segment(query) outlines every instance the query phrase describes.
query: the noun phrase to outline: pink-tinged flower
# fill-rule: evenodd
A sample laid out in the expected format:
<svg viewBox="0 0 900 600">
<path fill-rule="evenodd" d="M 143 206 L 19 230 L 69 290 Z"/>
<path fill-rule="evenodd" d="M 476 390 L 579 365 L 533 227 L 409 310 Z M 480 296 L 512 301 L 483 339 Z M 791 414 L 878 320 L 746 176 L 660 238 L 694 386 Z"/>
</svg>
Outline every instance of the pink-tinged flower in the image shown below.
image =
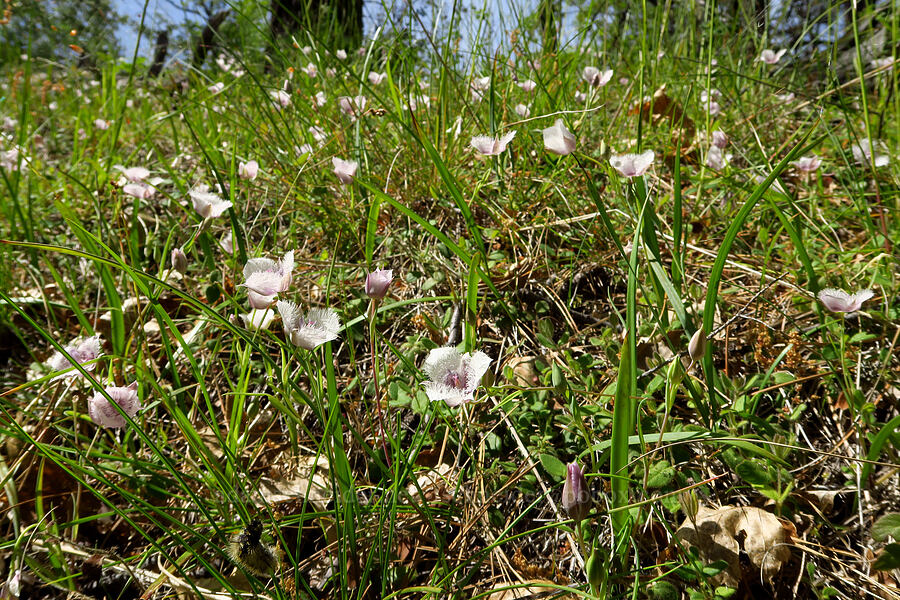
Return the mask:
<svg viewBox="0 0 900 600">
<path fill-rule="evenodd" d="M 575 94 L 575 101 L 579 103 L 585 103 L 587 100 L 587 94 L 584 92 L 576 91 Z"/>
<path fill-rule="evenodd" d="M 275 311 L 271 309 L 254 309 L 249 313 L 240 315 L 245 327 L 249 330 L 254 331 L 267 330 L 271 324 L 275 317 Z"/>
<path fill-rule="evenodd" d="M 4 170 L 12 172 L 18 170 L 20 152 L 18 146 L 7 151 L 0 151 L 0 165 Z"/>
<path fill-rule="evenodd" d="M 307 158 L 313 151 L 313 147 L 309 144 L 302 144 L 294 149 L 297 156 L 302 158 L 303 157 Z"/>
<path fill-rule="evenodd" d="M 302 69 L 308 77 L 313 78 L 317 77 L 318 73 L 318 67 L 313 63 L 309 63 L 306 67 Z"/>
<path fill-rule="evenodd" d="M 787 195 L 787 192 L 778 179 L 777 178 L 771 183 L 770 189 L 773 189 L 779 193 L 783 195 Z M 753 176 L 753 181 L 757 184 L 762 184 L 767 177 L 767 175 L 762 174 Z"/>
<path fill-rule="evenodd" d="M 279 262 L 266 258 L 255 258 L 248 260 L 243 270 L 245 281 L 244 286 L 248 288 L 248 293 L 250 304 L 254 309 L 264 309 L 270 306 L 278 294 L 288 290 L 292 282 L 292 272 L 294 265 L 294 251 L 288 251 Z"/>
<path fill-rule="evenodd" d="M 342 96 L 338 98 L 338 101 L 341 112 L 355 119 L 359 117 L 365 109 L 367 102 L 367 100 L 365 96 L 360 95 L 355 97 Z"/>
<path fill-rule="evenodd" d="M 225 86 L 224 82 L 216 82 L 208 87 L 207 90 L 213 94 L 217 94 L 223 91 Z"/>
<path fill-rule="evenodd" d="M 140 166 L 127 168 L 121 165 L 114 165 L 114 168 L 118 170 L 122 173 L 122 177 L 117 182 L 120 187 L 129 182 L 134 183 L 140 183 L 150 175 L 150 171 L 146 168 Z"/>
<path fill-rule="evenodd" d="M 312 350 L 324 343 L 337 338 L 341 327 L 340 319 L 333 309 L 326 309 L 314 308 L 309 310 L 306 315 L 302 315 L 298 306 L 292 302 L 284 301 L 278 301 L 277 308 L 282 319 L 285 336 L 293 344 L 307 350 Z"/>
<path fill-rule="evenodd" d="M 530 114 L 530 109 L 527 105 L 520 103 L 515 106 L 515 111 L 517 115 L 521 118 L 527 118 Z"/>
<path fill-rule="evenodd" d="M 98 392 L 88 401 L 88 411 L 91 418 L 97 425 L 110 428 L 121 428 L 126 426 L 128 421 L 102 393 Z M 137 392 L 137 381 L 126 387 L 120 387 L 110 386 L 105 388 L 106 393 L 125 414 L 132 419 L 142 407 Z"/>
<path fill-rule="evenodd" d="M 246 163 L 242 162 L 239 163 L 238 174 L 241 179 L 250 180 L 255 180 L 259 172 L 259 166 L 256 160 L 251 160 Z"/>
<path fill-rule="evenodd" d="M 726 134 L 720 130 L 715 130 L 712 134 L 712 145 L 717 147 L 723 150 L 727 145 L 729 140 Z"/>
<path fill-rule="evenodd" d="M 333 168 L 334 167 L 333 171 L 341 183 L 345 185 L 350 184 L 354 179 L 358 166 L 358 162 L 351 160 L 344 160 L 337 157 L 332 157 Z"/>
<path fill-rule="evenodd" d="M 886 166 L 891 161 L 886 151 L 886 147 L 883 142 L 877 140 L 873 143 L 867 138 L 861 138 L 858 143 L 851 147 L 852 152 L 855 159 L 859 164 L 866 166 L 870 164 L 874 153 L 874 163 L 875 167 L 879 167 Z"/>
<path fill-rule="evenodd" d="M 486 77 L 474 78 L 471 84 L 471 88 L 480 91 L 487 91 L 490 86 L 491 80 L 490 76 L 484 76 Z"/>
<path fill-rule="evenodd" d="M 872 68 L 876 70 L 882 70 L 886 73 L 892 70 L 894 63 L 894 59 L 890 56 L 886 57 L 872 60 L 871 63 Z"/>
<path fill-rule="evenodd" d="M 386 73 L 382 72 L 382 73 L 371 71 L 368 74 L 368 80 L 372 86 L 376 86 L 380 84 L 384 81 L 386 77 Z"/>
<path fill-rule="evenodd" d="M 333 79 L 337 76 L 337 72 L 335 68 L 327 67 L 325 73 L 327 78 L 329 79 Z"/>
<path fill-rule="evenodd" d="M 222 250 L 229 255 L 233 255 L 233 232 L 229 230 L 223 234 L 219 241 L 219 245 Z"/>
<path fill-rule="evenodd" d="M 415 111 L 421 107 L 426 109 L 430 107 L 431 100 L 429 96 L 425 95 L 416 95 L 409 98 L 409 102 L 408 106 L 410 111 Z"/>
<path fill-rule="evenodd" d="M 342 49 L 338 49 L 335 53 L 336 58 L 340 60 L 346 60 L 347 58 L 347 54 L 346 50 Z"/>
<path fill-rule="evenodd" d="M 64 347 L 64 349 L 76 363 L 81 364 L 86 371 L 91 371 L 95 368 L 95 363 L 85 364 L 101 356 L 101 344 L 99 336 L 94 336 L 83 339 L 74 341 Z M 53 371 L 60 371 L 70 368 L 72 364 L 61 352 L 57 351 L 48 359 L 47 364 Z M 69 377 L 79 376 L 80 372 L 75 369 L 69 372 L 54 378 L 54 380 Z"/>
<path fill-rule="evenodd" d="M 816 171 L 821 166 L 821 159 L 815 156 L 810 157 L 802 157 L 792 163 L 797 170 L 803 172 L 808 173 Z"/>
<path fill-rule="evenodd" d="M 770 65 L 778 63 L 787 50 L 785 49 L 781 49 L 777 51 L 774 51 L 770 49 L 764 49 L 761 54 L 758 60 Z"/>
<path fill-rule="evenodd" d="M 183 275 L 186 273 L 188 266 L 188 258 L 184 251 L 180 248 L 173 249 L 170 257 L 172 269 Z"/>
<path fill-rule="evenodd" d="M 622 175 L 626 177 L 642 176 L 652 164 L 655 158 L 655 154 L 651 149 L 641 154 L 636 154 L 614 155 L 610 157 L 610 165 L 614 168 Z"/>
<path fill-rule="evenodd" d="M 93 123 L 96 129 L 101 130 L 107 130 L 110 126 L 110 121 L 97 118 L 99 119 L 95 119 Z"/>
<path fill-rule="evenodd" d="M 234 57 L 219 55 L 215 61 L 218 67 L 227 73 L 231 74 L 233 77 L 238 78 L 244 75 L 245 71 L 241 69 Z"/>
<path fill-rule="evenodd" d="M 479 78 L 474 78 L 470 85 L 470 93 L 472 102 L 480 102 L 484 96 L 484 92 L 489 89 L 491 80 L 489 76 Z"/>
<path fill-rule="evenodd" d="M 613 75 L 613 71 L 610 69 L 601 72 L 597 67 L 589 66 L 584 68 L 582 75 L 583 80 L 593 87 L 601 87 L 607 84 L 611 79 Z"/>
<path fill-rule="evenodd" d="M 576 463 L 570 463 L 567 467 L 567 475 L 564 483 L 561 500 L 561 506 L 565 510 L 567 515 L 577 523 L 581 521 L 588 516 L 591 506 L 591 499 L 589 489 L 585 478 L 580 466 Z"/>
<path fill-rule="evenodd" d="M 155 194 L 156 190 L 148 184 L 142 183 L 128 183 L 123 186 L 122 190 L 124 194 L 140 199 L 151 199 Z"/>
<path fill-rule="evenodd" d="M 730 161 L 733 155 L 724 153 L 720 147 L 716 146 L 711 146 L 708 151 L 705 162 L 705 165 L 717 171 L 721 171 Z"/>
<path fill-rule="evenodd" d="M 314 141 L 320 145 L 326 141 L 328 137 L 326 133 L 322 128 L 315 126 L 311 126 L 308 130 Z"/>
<path fill-rule="evenodd" d="M 189 195 L 192 200 L 194 209 L 204 219 L 220 217 L 226 210 L 232 206 L 232 202 L 224 200 L 214 193 L 197 189 L 189 191 Z"/>
<path fill-rule="evenodd" d="M 6 115 L 3 119 L 2 128 L 3 130 L 11 133 L 15 131 L 18 124 L 17 120 Z"/>
<path fill-rule="evenodd" d="M 491 156 L 498 155 L 505 151 L 506 147 L 516 134 L 516 129 L 499 138 L 493 138 L 489 136 L 476 136 L 471 139 L 471 146 L 480 154 L 484 156 Z"/>
<path fill-rule="evenodd" d="M 322 107 L 326 105 L 327 101 L 326 95 L 323 90 L 316 93 L 314 98 L 315 102 L 318 107 Z"/>
<path fill-rule="evenodd" d="M 712 89 L 708 91 L 705 90 L 700 92 L 700 100 L 702 104 L 706 104 L 710 101 L 714 101 L 721 98 L 721 92 L 717 89 Z"/>
<path fill-rule="evenodd" d="M 446 131 L 447 134 L 452 134 L 454 138 L 458 138 L 461 134 L 462 120 L 461 116 L 458 115 L 454 122 Z"/>
<path fill-rule="evenodd" d="M 374 299 L 383 299 L 393 279 L 392 270 L 377 269 L 368 274 L 366 278 L 364 287 L 366 295 Z"/>
<path fill-rule="evenodd" d="M 460 353 L 455 347 L 439 347 L 431 350 L 423 365 L 423 370 L 430 380 L 424 383 L 426 393 L 430 401 L 443 401 L 450 407 L 455 407 L 465 402 L 474 400 L 474 392 L 480 384 L 482 377 L 489 367 L 492 359 L 482 352 L 468 353 Z"/>
<path fill-rule="evenodd" d="M 529 93 L 533 92 L 537 87 L 537 83 L 530 79 L 517 83 L 517 85 L 525 92 Z"/>
<path fill-rule="evenodd" d="M 544 145 L 546 150 L 551 153 L 563 156 L 567 155 L 574 151 L 576 144 L 575 136 L 566 127 L 563 119 L 557 119 L 554 125 L 548 128 L 542 130 Z"/>
<path fill-rule="evenodd" d="M 283 90 L 276 90 L 271 92 L 271 96 L 274 102 L 283 109 L 288 107 L 290 105 L 291 99 L 290 95 L 287 91 Z"/>
<path fill-rule="evenodd" d="M 776 99 L 780 102 L 784 104 L 790 103 L 795 99 L 796 95 L 792 92 L 788 92 L 781 94 L 776 94 Z"/>
<path fill-rule="evenodd" d="M 312 47 L 307 45 L 303 47 L 301 51 L 305 56 L 309 56 L 312 52 Z"/>
<path fill-rule="evenodd" d="M 840 289 L 829 288 L 821 290 L 818 294 L 818 298 L 827 309 L 833 312 L 852 313 L 860 310 L 862 303 L 872 298 L 875 294 L 873 290 L 865 289 L 850 294 Z"/>
<path fill-rule="evenodd" d="M 0 586 L 0 598 L 8 598 L 19 599 L 22 591 L 23 570 L 21 569 L 16 569 L 10 578 Z"/>
</svg>

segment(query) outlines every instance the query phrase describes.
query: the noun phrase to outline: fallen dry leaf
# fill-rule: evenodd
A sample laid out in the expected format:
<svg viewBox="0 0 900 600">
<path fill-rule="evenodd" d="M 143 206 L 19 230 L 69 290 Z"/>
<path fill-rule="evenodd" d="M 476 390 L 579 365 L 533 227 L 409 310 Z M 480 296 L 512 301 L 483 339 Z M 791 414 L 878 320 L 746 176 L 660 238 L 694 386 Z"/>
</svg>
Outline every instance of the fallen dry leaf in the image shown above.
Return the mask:
<svg viewBox="0 0 900 600">
<path fill-rule="evenodd" d="M 692 119 L 686 116 L 680 103 L 666 95 L 665 83 L 654 92 L 652 99 L 647 99 L 636 107 L 632 109 L 631 114 L 636 114 L 639 106 L 642 117 L 648 120 L 655 126 L 664 125 L 670 128 L 672 144 L 685 149 L 691 145 L 696 133 L 696 127 Z"/>
<path fill-rule="evenodd" d="M 308 495 L 308 501 L 317 511 L 325 511 L 333 496 L 331 485 L 325 476 L 329 468 L 328 458 L 320 455 L 317 462 L 312 454 L 300 458 L 298 462 L 294 477 L 281 479 L 262 478 L 259 483 L 259 492 L 269 505 L 285 501 L 302 499 Z"/>
<path fill-rule="evenodd" d="M 546 584 L 544 585 L 525 585 L 521 587 L 512 588 L 510 583 L 502 583 L 494 585 L 495 592 L 488 596 L 488 600 L 506 600 L 529 599 L 534 600 L 542 598 L 562 598 L 566 599 L 575 597 L 572 595 L 558 596 L 559 591 L 554 586 L 553 582 L 544 580 L 538 580 L 525 583 L 530 584 Z"/>
<path fill-rule="evenodd" d="M 711 579 L 715 584 L 737 587 L 742 578 L 740 554 L 744 551 L 755 571 L 751 575 L 769 583 L 791 556 L 790 544 L 790 530 L 774 515 L 760 508 L 727 506 L 717 509 L 701 507 L 694 521 L 685 520 L 675 534 L 686 546 L 697 548 L 703 561 L 707 564 L 721 559 L 728 563 L 728 568 Z"/>
<path fill-rule="evenodd" d="M 407 486 L 407 492 L 411 497 L 419 497 L 419 488 L 424 493 L 426 502 L 433 502 L 437 501 L 448 502 L 453 498 L 451 491 L 454 484 L 450 477 L 453 470 L 451 466 L 446 463 L 439 463 L 436 468 L 426 470 L 418 474 L 416 478 L 418 486 L 412 483 Z"/>
<path fill-rule="evenodd" d="M 522 357 L 513 357 L 506 363 L 511 369 L 513 374 L 512 383 L 523 388 L 530 388 L 539 385 L 539 378 L 535 366 L 535 356 L 524 356 Z"/>
</svg>

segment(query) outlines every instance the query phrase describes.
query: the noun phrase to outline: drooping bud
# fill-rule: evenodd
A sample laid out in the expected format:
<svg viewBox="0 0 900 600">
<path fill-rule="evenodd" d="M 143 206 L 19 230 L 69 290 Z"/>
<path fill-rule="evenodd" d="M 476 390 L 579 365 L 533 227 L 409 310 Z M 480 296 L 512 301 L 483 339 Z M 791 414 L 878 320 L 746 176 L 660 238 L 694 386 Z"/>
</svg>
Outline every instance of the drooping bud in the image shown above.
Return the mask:
<svg viewBox="0 0 900 600">
<path fill-rule="evenodd" d="M 697 362 L 701 360 L 705 354 L 706 348 L 706 336 L 702 328 L 696 331 L 689 342 L 688 351 L 690 357 L 693 362 Z"/>
<path fill-rule="evenodd" d="M 393 278 L 392 274 L 392 270 L 377 269 L 367 275 L 365 282 L 365 292 L 370 298 L 377 299 L 383 299 L 385 296 Z"/>
<path fill-rule="evenodd" d="M 681 508 L 689 520 L 694 521 L 699 510 L 699 500 L 695 491 L 693 490 L 687 490 L 680 493 L 677 498 Z"/>
<path fill-rule="evenodd" d="M 564 485 L 562 494 L 561 505 L 568 515 L 577 523 L 584 519 L 590 513 L 591 503 L 590 495 L 585 477 L 581 469 L 577 463 L 570 463 L 567 468 L 567 476 Z"/>
<path fill-rule="evenodd" d="M 172 250 L 171 257 L 171 263 L 172 269 L 183 275 L 186 273 L 188 265 L 188 259 L 182 248 L 176 248 Z"/>
</svg>

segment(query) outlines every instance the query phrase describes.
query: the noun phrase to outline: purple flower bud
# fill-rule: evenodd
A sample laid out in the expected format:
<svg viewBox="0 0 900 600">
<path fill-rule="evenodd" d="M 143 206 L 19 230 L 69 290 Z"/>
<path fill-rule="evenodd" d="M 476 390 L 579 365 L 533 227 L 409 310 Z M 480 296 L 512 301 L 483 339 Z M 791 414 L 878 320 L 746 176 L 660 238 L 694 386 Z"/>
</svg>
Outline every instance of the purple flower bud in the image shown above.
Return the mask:
<svg viewBox="0 0 900 600">
<path fill-rule="evenodd" d="M 561 503 L 563 508 L 570 517 L 577 522 L 579 522 L 588 516 L 591 506 L 591 500 L 586 480 L 581 469 L 577 463 L 570 463 L 567 468 L 567 475 L 563 489 Z"/>
<path fill-rule="evenodd" d="M 365 282 L 365 293 L 371 298 L 376 299 L 380 299 L 384 298 L 391 283 L 393 278 L 392 274 L 392 270 L 377 269 L 367 275 Z"/>
<path fill-rule="evenodd" d="M 188 259 L 182 248 L 174 248 L 171 254 L 171 265 L 173 269 L 183 275 L 186 273 L 188 265 Z"/>
</svg>

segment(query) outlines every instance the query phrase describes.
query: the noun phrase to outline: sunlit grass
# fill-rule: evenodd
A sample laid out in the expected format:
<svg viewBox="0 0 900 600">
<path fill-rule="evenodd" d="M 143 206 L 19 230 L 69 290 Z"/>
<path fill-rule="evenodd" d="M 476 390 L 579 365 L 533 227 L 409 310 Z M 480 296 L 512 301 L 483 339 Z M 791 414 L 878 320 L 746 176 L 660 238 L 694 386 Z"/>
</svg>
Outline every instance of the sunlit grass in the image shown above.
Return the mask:
<svg viewBox="0 0 900 600">
<path fill-rule="evenodd" d="M 642 5 L 614 31 L 565 26 L 558 51 L 542 55 L 529 16 L 509 7 L 521 29 L 499 36 L 486 19 L 450 18 L 454 29 L 411 48 L 384 27 L 357 52 L 308 37 L 260 59 L 260 49 L 226 50 L 198 72 L 172 65 L 157 81 L 112 60 L 92 72 L 30 58 L 2 67 L 0 180 L 0 347 L 7 362 L 0 394 L 6 589 L 49 598 L 75 592 L 100 597 L 263 594 L 267 597 L 489 597 L 500 589 L 558 590 L 558 597 L 724 597 L 723 584 L 762 597 L 824 597 L 880 588 L 860 547 L 880 549 L 867 530 L 874 518 L 895 510 L 895 473 L 898 203 L 896 70 L 865 55 L 860 16 L 838 4 L 785 40 L 785 19 L 758 29 L 752 12 L 723 22 L 713 6 Z M 796 529 L 789 560 L 772 575 L 751 562 L 717 565 L 687 549 L 685 530 L 715 508 L 761 506 Z M 589 508 L 579 504 L 576 524 L 560 502 L 568 462 L 584 468 Z M 846 47 L 818 30 L 823 21 L 849 24 L 856 43 Z M 825 288 L 874 291 L 859 307 L 834 292 L 816 297 Z M 259 25 L 239 15 L 234 25 L 248 42 L 263 38 Z M 95 335 L 102 339 L 100 357 L 67 343 Z M 829 71 L 839 52 L 856 55 L 849 72 Z M 134 383 L 140 407 L 110 403 Z M 366 277 L 380 267 L 393 271 L 385 290 Z M 897 31 L 897 17 L 875 6 L 885 28 Z M 459 53 L 453 31 L 476 31 Z"/>
</svg>

